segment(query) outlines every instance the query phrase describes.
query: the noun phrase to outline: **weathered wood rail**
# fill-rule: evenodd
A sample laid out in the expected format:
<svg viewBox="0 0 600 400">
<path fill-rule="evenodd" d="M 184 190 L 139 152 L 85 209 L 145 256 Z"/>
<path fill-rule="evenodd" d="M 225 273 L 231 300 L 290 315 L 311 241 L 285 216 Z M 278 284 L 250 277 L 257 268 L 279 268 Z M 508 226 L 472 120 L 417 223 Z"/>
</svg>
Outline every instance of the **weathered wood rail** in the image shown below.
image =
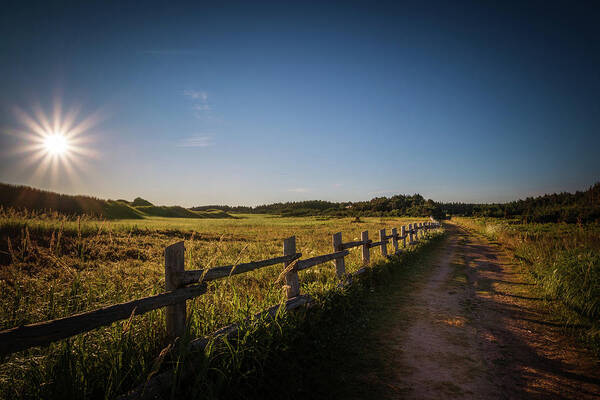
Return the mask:
<svg viewBox="0 0 600 400">
<path fill-rule="evenodd" d="M 185 270 L 185 251 L 184 242 L 175 243 L 165 248 L 165 284 L 166 292 L 153 296 L 113 305 L 63 318 L 16 327 L 0 331 L 0 357 L 36 346 L 41 346 L 126 319 L 166 306 L 166 326 L 168 337 L 173 340 L 184 335 L 186 327 L 186 301 L 202 295 L 207 291 L 206 282 L 248 272 L 276 264 L 284 264 L 283 274 L 285 278 L 287 296 L 286 309 L 293 309 L 307 302 L 307 296 L 300 296 L 300 286 L 298 272 L 330 261 L 334 262 L 337 276 L 343 284 L 346 280 L 345 257 L 349 255 L 349 249 L 362 246 L 362 259 L 363 267 L 353 274 L 361 274 L 370 263 L 370 248 L 380 247 L 382 255 L 388 257 L 387 246 L 390 238 L 396 255 L 401 251 L 398 240 L 402 240 L 402 248 L 413 245 L 430 230 L 441 228 L 436 221 L 401 226 L 401 234 L 394 228 L 388 236 L 385 229 L 379 230 L 379 241 L 374 242 L 368 238 L 368 231 L 362 231 L 360 241 L 343 242 L 341 231 L 332 235 L 333 253 L 301 260 L 302 254 L 297 252 L 295 236 L 285 239 L 283 245 L 283 256 L 245 263 L 198 270 Z M 278 306 L 266 311 L 271 314 Z"/>
</svg>

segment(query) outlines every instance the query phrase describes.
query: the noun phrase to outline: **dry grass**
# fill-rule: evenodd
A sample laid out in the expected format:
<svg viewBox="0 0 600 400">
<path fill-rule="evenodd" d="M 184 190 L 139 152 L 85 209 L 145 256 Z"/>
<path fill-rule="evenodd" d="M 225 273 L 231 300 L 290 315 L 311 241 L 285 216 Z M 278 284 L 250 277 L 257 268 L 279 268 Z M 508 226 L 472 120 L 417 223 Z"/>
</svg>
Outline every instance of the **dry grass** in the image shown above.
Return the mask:
<svg viewBox="0 0 600 400">
<path fill-rule="evenodd" d="M 305 258 L 332 252 L 331 235 L 338 231 L 343 232 L 344 241 L 360 240 L 360 231 L 368 230 L 374 240 L 379 229 L 397 227 L 410 223 L 411 219 L 393 218 L 365 218 L 363 223 L 351 223 L 351 219 L 285 218 L 256 215 L 238 215 L 239 219 L 215 220 L 153 218 L 141 220 L 104 222 L 87 219 L 70 220 L 54 215 L 20 214 L 5 209 L 0 216 L 0 329 L 61 317 L 115 303 L 155 294 L 164 290 L 163 250 L 166 246 L 180 240 L 186 242 L 186 269 L 196 269 L 263 259 L 281 255 L 283 238 L 296 235 L 298 249 Z M 158 368 L 164 358 L 158 357 L 164 344 L 164 319 L 162 309 L 139 317 L 58 342 L 45 348 L 35 348 L 7 357 L 0 366 L 0 393 L 3 398 L 16 397 L 109 398 L 138 383 Z M 283 268 L 279 265 L 210 283 L 208 294 L 188 302 L 189 330 L 191 337 L 205 335 L 224 325 L 242 320 L 281 301 L 285 295 L 277 279 Z M 337 289 L 333 265 L 325 264 L 300 273 L 301 292 L 317 296 Z M 347 270 L 351 272 L 361 267 L 360 248 L 355 248 L 346 259 Z M 374 264 L 382 260 L 376 248 L 371 254 Z"/>
</svg>

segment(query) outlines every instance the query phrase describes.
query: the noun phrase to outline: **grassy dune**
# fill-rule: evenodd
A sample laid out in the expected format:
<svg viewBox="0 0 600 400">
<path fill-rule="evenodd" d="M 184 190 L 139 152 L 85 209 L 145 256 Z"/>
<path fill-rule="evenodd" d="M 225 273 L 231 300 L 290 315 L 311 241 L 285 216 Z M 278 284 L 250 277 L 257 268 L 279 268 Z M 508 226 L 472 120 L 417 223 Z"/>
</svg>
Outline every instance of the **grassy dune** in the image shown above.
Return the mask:
<svg viewBox="0 0 600 400">
<path fill-rule="evenodd" d="M 237 215 L 237 219 L 155 218 L 111 221 L 55 219 L 46 215 L 22 215 L 4 210 L 0 215 L 0 329 L 46 320 L 158 293 L 164 290 L 163 250 L 166 246 L 180 240 L 186 242 L 186 269 L 194 269 L 262 259 L 282 255 L 282 239 L 295 235 L 299 252 L 308 257 L 331 252 L 331 234 L 341 230 L 346 241 L 359 239 L 361 231 L 368 230 L 373 237 L 380 228 L 399 227 L 414 220 L 399 218 L 365 218 L 363 223 L 352 223 L 350 219 L 287 218 L 259 215 Z M 0 366 L 0 397 L 90 398 L 111 397 L 139 383 L 161 364 L 177 360 L 156 358 L 164 344 L 164 310 L 156 310 L 129 322 L 119 323 L 41 348 L 32 349 L 7 357 Z M 205 335 L 224 325 L 242 320 L 283 300 L 284 292 L 276 281 L 282 266 L 274 266 L 250 273 L 211 283 L 207 294 L 188 303 L 190 336 L 195 337 Z M 301 291 L 318 298 L 336 290 L 335 272 L 331 265 L 323 265 L 300 273 Z M 354 249 L 346 260 L 347 269 L 351 273 L 361 266 L 360 249 Z M 372 251 L 373 263 L 384 262 L 376 249 Z"/>
<path fill-rule="evenodd" d="M 93 216 L 97 218 L 113 220 L 124 219 L 142 219 L 146 217 L 193 218 L 232 218 L 226 212 L 219 210 L 212 210 L 194 211 L 178 206 L 156 206 L 144 199 L 138 197 L 131 202 L 124 200 L 105 200 L 87 196 L 80 196 L 66 195 L 37 189 L 25 186 L 19 186 L 0 183 L 0 208 L 26 210 L 30 213 L 36 214 L 43 213 L 53 215 L 58 219 L 58 214 L 73 216 Z"/>
<path fill-rule="evenodd" d="M 231 218 L 231 215 L 224 212 L 216 210 L 212 211 L 192 211 L 179 206 L 157 206 L 151 205 L 149 206 L 137 206 L 133 208 L 142 214 L 140 215 L 155 217 L 180 218 Z"/>
</svg>

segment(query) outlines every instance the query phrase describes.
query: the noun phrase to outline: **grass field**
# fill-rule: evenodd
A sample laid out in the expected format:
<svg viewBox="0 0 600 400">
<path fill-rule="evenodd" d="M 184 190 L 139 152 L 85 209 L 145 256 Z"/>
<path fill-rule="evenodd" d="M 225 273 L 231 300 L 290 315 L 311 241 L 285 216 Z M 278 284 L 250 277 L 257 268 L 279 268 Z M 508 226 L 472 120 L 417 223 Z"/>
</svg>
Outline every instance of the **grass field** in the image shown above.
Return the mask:
<svg viewBox="0 0 600 400">
<path fill-rule="evenodd" d="M 558 300 L 565 307 L 558 307 L 555 311 L 561 313 L 567 325 L 572 327 L 582 339 L 600 355 L 600 289 L 600 226 L 596 224 L 534 223 L 525 224 L 515 221 L 491 218 L 453 218 L 461 224 L 482 233 L 505 246 L 531 275 L 544 296 L 549 300 Z"/>
<path fill-rule="evenodd" d="M 155 294 L 164 290 L 164 270 L 163 251 L 166 246 L 180 240 L 186 242 L 186 269 L 195 269 L 268 258 L 281 255 L 283 238 L 296 235 L 298 251 L 309 257 L 332 252 L 331 235 L 338 231 L 343 232 L 344 241 L 359 240 L 361 231 L 368 230 L 374 240 L 379 229 L 398 227 L 414 221 L 406 218 L 366 218 L 360 223 L 352 223 L 350 218 L 324 219 L 316 217 L 288 218 L 260 215 L 237 215 L 235 219 L 150 218 L 104 222 L 83 218 L 75 220 L 25 214 L 4 210 L 0 216 L 0 329 L 61 317 L 115 303 Z M 32 349 L 7 357 L 0 366 L 0 395 L 4 398 L 18 397 L 67 398 L 110 398 L 141 382 L 164 362 L 178 362 L 157 357 L 165 344 L 163 310 L 158 310 L 124 323 L 118 323 L 41 348 Z M 210 283 L 207 294 L 188 303 L 190 337 L 205 335 L 226 324 L 239 321 L 282 301 L 284 293 L 276 280 L 282 269 L 280 265 Z M 301 292 L 319 298 L 337 289 L 334 268 L 330 265 L 322 265 L 300 273 Z M 355 248 L 346 259 L 347 272 L 353 272 L 361 266 L 360 248 Z M 372 249 L 373 264 L 383 262 L 378 249 Z"/>
</svg>

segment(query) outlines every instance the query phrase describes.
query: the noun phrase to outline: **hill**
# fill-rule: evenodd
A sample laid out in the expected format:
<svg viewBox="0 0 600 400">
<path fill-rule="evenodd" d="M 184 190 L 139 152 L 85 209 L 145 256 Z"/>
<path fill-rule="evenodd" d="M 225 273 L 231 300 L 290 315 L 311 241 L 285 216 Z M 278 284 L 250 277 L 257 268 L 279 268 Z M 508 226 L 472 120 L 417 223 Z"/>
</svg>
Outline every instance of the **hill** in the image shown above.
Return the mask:
<svg viewBox="0 0 600 400">
<path fill-rule="evenodd" d="M 118 201 L 104 200 L 88 196 L 76 195 L 78 196 L 60 194 L 48 191 L 41 190 L 25 186 L 12 185 L 0 183 L 0 206 L 39 211 L 55 211 L 67 215 L 87 215 L 110 219 L 139 219 L 144 217 L 139 212 L 128 205 Z"/>
<path fill-rule="evenodd" d="M 157 206 L 152 205 L 148 206 L 138 206 L 133 208 L 145 215 L 161 217 L 184 218 L 233 218 L 232 216 L 223 211 L 217 210 L 198 211 L 194 211 L 178 206 Z"/>
<path fill-rule="evenodd" d="M 89 196 L 60 194 L 29 187 L 0 183 L 0 206 L 18 209 L 23 209 L 46 212 L 53 211 L 70 216 L 87 215 L 98 218 L 111 219 L 141 219 L 147 216 L 155 216 L 175 218 L 234 218 L 223 211 L 191 211 L 179 206 L 157 206 L 139 197 L 130 202 L 123 200 L 104 200 Z"/>
<path fill-rule="evenodd" d="M 137 197 L 129 204 L 135 207 L 146 206 L 152 206 L 154 205 L 150 202 L 140 197 Z"/>
</svg>

